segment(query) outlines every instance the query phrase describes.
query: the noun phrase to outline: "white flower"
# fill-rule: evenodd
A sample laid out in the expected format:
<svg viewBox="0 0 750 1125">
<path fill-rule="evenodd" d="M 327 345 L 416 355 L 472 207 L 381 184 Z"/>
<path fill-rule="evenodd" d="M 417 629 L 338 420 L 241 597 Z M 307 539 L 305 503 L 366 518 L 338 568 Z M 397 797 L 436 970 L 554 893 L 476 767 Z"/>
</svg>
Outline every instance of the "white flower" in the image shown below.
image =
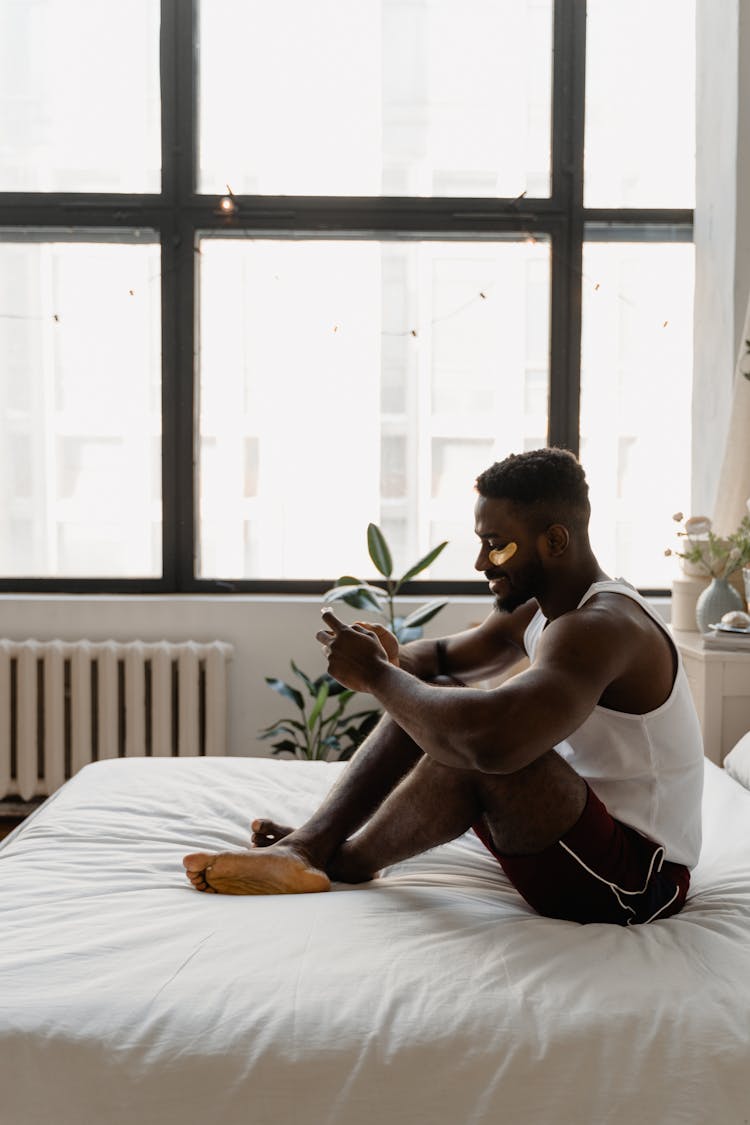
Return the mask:
<svg viewBox="0 0 750 1125">
<path fill-rule="evenodd" d="M 706 535 L 711 530 L 712 524 L 710 518 L 703 516 L 697 516 L 689 518 L 685 522 L 684 529 L 687 536 L 691 538 Z"/>
</svg>

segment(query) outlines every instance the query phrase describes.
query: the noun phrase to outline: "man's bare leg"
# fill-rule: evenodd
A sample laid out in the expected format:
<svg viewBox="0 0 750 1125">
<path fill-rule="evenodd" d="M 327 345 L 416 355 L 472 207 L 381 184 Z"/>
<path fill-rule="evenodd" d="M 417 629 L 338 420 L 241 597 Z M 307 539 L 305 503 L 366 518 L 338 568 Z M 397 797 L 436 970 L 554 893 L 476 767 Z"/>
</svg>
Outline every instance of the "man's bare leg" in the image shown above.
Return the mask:
<svg viewBox="0 0 750 1125">
<path fill-rule="evenodd" d="M 385 716 L 358 750 L 343 774 L 314 815 L 296 831 L 266 820 L 262 823 L 266 831 L 254 835 L 253 844 L 263 846 L 263 853 L 224 853 L 220 855 L 193 853 L 183 860 L 189 880 L 197 890 L 236 894 L 295 893 L 329 889 L 329 880 L 324 873 L 331 856 L 348 837 L 364 824 L 403 777 L 409 773 L 423 756 L 422 751 L 391 719 Z M 268 890 L 258 889 L 267 880 Z"/>
<path fill-rule="evenodd" d="M 498 851 L 506 855 L 529 855 L 543 851 L 571 829 L 584 811 L 588 788 L 578 774 L 554 751 L 550 751 L 523 769 L 508 775 L 493 775 L 471 770 L 451 769 L 425 757 L 408 777 L 397 787 L 355 837 L 344 842 L 329 860 L 326 870 L 332 879 L 344 882 L 361 882 L 373 877 L 378 871 L 454 839 L 483 819 Z"/>
<path fill-rule="evenodd" d="M 284 855 L 294 864 L 289 873 L 296 878 L 300 865 L 308 865 L 306 870 L 344 882 L 363 882 L 384 868 L 455 838 L 484 817 L 498 850 L 506 854 L 532 854 L 543 850 L 573 827 L 584 809 L 587 791 L 584 781 L 552 750 L 524 769 L 508 775 L 481 774 L 477 771 L 450 769 L 424 757 L 385 799 L 353 840 L 340 835 L 342 823 L 353 815 L 345 798 L 337 816 L 335 792 L 329 809 L 324 805 L 314 818 L 279 844 L 258 852 L 216 857 L 196 856 L 196 867 L 208 859 L 201 873 L 187 871 L 196 889 L 212 889 L 224 893 L 280 893 L 275 870 Z M 267 890 L 256 889 L 263 876 L 262 858 L 270 859 Z M 289 890 L 325 890 L 325 885 L 298 886 L 291 878 Z M 206 885 L 195 882 L 198 873 Z M 331 846 L 338 834 L 340 844 Z M 314 835 L 318 826 L 322 836 Z"/>
</svg>

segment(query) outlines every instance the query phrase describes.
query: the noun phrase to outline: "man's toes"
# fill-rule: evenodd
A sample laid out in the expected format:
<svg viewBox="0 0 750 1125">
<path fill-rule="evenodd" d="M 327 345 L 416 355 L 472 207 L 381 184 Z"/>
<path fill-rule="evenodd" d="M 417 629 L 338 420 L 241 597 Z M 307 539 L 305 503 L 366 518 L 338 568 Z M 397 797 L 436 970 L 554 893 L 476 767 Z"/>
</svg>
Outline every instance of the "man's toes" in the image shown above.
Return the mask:
<svg viewBox="0 0 750 1125">
<path fill-rule="evenodd" d="M 250 826 L 252 834 L 252 846 L 257 847 L 266 847 L 278 842 L 290 834 L 294 830 L 290 827 L 280 825 L 270 820 L 259 818 L 252 821 Z"/>
<path fill-rule="evenodd" d="M 207 881 L 205 873 L 201 872 L 199 873 L 186 873 L 189 880 L 194 889 L 202 892 L 215 894 L 218 893 L 215 888 L 210 885 Z"/>
<path fill-rule="evenodd" d="M 183 858 L 186 875 L 193 887 L 197 890 L 209 893 L 217 893 L 208 881 L 207 873 L 217 856 L 205 853 L 193 853 Z"/>
<path fill-rule="evenodd" d="M 276 842 L 279 837 L 276 827 L 271 821 L 263 819 L 255 819 L 251 824 L 253 846 L 260 847 L 267 846 Z"/>
<path fill-rule="evenodd" d="M 182 861 L 188 875 L 193 872 L 197 873 L 205 871 L 210 866 L 211 866 L 217 857 L 214 855 L 206 853 L 192 853 L 185 856 Z"/>
<path fill-rule="evenodd" d="M 254 833 L 264 836 L 274 836 L 278 835 L 280 831 L 279 826 L 270 820 L 264 819 L 254 819 L 251 824 L 251 828 Z"/>
</svg>

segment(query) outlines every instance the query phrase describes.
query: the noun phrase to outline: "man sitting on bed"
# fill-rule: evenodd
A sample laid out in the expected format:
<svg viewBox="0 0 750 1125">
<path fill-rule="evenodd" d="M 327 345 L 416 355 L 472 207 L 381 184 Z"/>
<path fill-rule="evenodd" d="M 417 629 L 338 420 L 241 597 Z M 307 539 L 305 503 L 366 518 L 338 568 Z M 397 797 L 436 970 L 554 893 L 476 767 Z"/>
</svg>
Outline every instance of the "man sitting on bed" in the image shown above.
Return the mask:
<svg viewBox="0 0 750 1125">
<path fill-rule="evenodd" d="M 318 811 L 295 831 L 266 820 L 253 821 L 252 850 L 238 854 L 192 854 L 183 859 L 189 880 L 197 890 L 235 895 L 329 891 L 331 881 L 361 883 L 389 866 L 452 840 L 472 827 L 526 901 L 540 914 L 580 922 L 643 923 L 680 911 L 701 846 L 702 737 L 679 655 L 660 619 L 628 583 L 607 578 L 593 555 L 588 536 L 588 485 L 578 460 L 562 449 L 543 449 L 511 456 L 482 472 L 476 483 L 475 529 L 480 543 L 476 567 L 485 574 L 496 603 L 486 620 L 476 628 L 436 641 L 423 639 L 402 647 L 381 625 L 344 625 L 329 609 L 322 612 L 326 628 L 316 635 L 327 652 L 330 675 L 352 690 L 372 693 L 386 712 L 383 720 L 358 751 Z M 464 686 L 509 670 L 526 653 L 531 666 L 490 690 Z"/>
</svg>

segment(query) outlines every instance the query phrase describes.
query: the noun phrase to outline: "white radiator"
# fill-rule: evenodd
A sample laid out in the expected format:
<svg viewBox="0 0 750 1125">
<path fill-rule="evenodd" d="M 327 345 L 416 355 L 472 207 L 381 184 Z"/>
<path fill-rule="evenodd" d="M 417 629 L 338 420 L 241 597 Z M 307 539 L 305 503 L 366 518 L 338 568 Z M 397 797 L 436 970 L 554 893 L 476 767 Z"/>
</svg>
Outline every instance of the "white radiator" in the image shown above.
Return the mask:
<svg viewBox="0 0 750 1125">
<path fill-rule="evenodd" d="M 233 647 L 222 642 L 194 643 L 19 641 L 0 640 L 0 797 L 19 797 L 24 801 L 51 794 L 81 767 L 93 761 L 126 756 L 220 755 L 226 753 L 227 664 Z"/>
</svg>

